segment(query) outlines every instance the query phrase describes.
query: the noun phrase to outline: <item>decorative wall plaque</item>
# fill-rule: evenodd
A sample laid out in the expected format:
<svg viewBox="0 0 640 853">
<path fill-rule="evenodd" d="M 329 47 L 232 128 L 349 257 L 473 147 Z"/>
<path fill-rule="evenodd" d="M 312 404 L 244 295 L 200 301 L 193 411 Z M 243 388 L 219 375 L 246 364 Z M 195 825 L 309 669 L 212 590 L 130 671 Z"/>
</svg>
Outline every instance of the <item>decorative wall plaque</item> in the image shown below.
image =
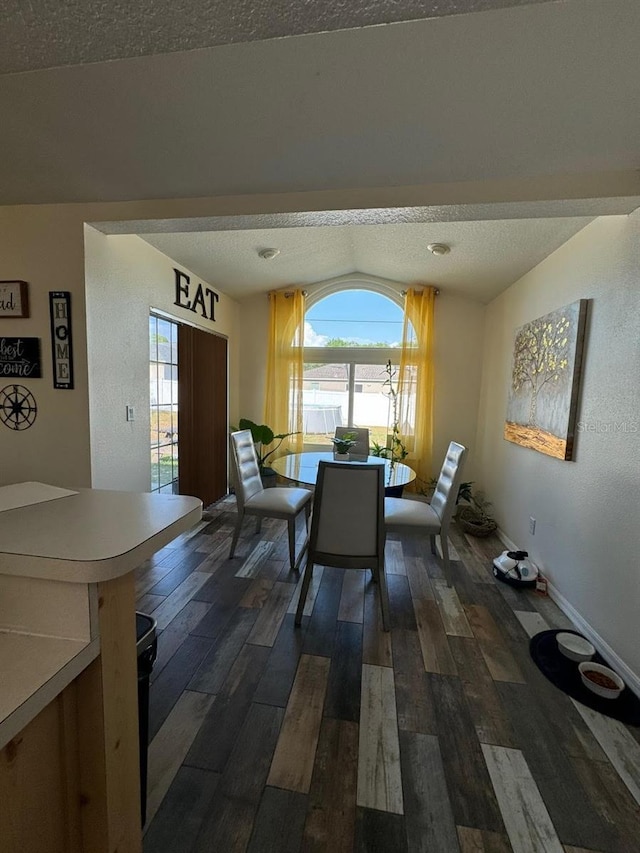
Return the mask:
<svg viewBox="0 0 640 853">
<path fill-rule="evenodd" d="M 53 383 L 55 389 L 73 389 L 73 357 L 72 346 L 70 292 L 49 292 L 50 306 L 51 336 L 53 368 Z"/>
<path fill-rule="evenodd" d="M 32 426 L 37 416 L 37 406 L 33 394 L 25 387 L 21 385 L 10 385 L 0 389 L 0 419 L 4 425 L 13 430 L 25 430 Z"/>
<path fill-rule="evenodd" d="M 17 280 L 15 281 L 0 281 L 0 318 L 25 318 L 29 317 L 28 287 L 28 282 Z"/>
<path fill-rule="evenodd" d="M 40 339 L 28 337 L 1 337 L 0 342 L 0 377 L 27 378 L 32 379 L 41 377 Z"/>
</svg>

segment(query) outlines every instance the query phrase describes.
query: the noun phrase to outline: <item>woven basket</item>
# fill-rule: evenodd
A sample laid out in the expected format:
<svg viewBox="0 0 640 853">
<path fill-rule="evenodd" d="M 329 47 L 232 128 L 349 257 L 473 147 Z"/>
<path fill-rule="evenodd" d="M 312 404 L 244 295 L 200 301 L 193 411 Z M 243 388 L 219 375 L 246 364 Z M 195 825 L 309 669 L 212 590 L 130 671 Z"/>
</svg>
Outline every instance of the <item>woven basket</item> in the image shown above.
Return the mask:
<svg viewBox="0 0 640 853">
<path fill-rule="evenodd" d="M 459 512 L 457 518 L 457 522 L 464 531 L 476 537 L 484 537 L 489 535 L 496 530 L 497 524 L 493 519 L 480 516 L 476 510 L 472 507 L 463 507 Z"/>
</svg>

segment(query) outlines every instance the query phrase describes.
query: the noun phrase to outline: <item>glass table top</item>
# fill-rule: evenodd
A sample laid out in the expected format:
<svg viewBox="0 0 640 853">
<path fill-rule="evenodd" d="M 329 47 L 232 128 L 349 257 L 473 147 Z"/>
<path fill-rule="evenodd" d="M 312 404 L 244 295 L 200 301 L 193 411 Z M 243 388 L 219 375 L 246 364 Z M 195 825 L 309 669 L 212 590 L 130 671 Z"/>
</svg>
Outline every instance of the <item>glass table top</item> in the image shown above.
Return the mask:
<svg viewBox="0 0 640 853">
<path fill-rule="evenodd" d="M 278 474 L 290 480 L 307 485 L 315 485 L 318 472 L 318 464 L 321 460 L 326 461 L 339 461 L 346 466 L 353 463 L 360 464 L 379 464 L 384 461 L 385 469 L 385 488 L 405 486 L 416 478 L 416 473 L 407 465 L 398 462 L 392 463 L 388 460 L 373 456 L 345 461 L 335 460 L 333 453 L 329 452 L 307 452 L 285 455 L 272 462 L 269 466 Z"/>
</svg>

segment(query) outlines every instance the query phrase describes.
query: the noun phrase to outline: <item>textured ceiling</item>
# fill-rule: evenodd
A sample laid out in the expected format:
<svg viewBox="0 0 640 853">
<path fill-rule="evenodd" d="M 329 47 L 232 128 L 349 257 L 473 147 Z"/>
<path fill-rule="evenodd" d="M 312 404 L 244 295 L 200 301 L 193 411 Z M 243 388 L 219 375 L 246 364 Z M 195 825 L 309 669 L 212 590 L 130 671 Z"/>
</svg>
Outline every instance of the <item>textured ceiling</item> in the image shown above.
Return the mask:
<svg viewBox="0 0 640 853">
<path fill-rule="evenodd" d="M 211 197 L 390 187 L 417 187 L 627 172 L 623 192 L 637 195 L 640 128 L 640 55 L 637 36 L 640 26 L 639 0 L 568 0 L 406 22 L 49 69 L 0 76 L 0 205 Z M 415 203 L 433 204 L 434 193 L 423 191 Z M 500 193 L 485 192 L 485 198 L 500 199 Z M 5 38 L 4 48 L 20 40 Z"/>
<path fill-rule="evenodd" d="M 388 225 L 285 228 L 264 230 L 145 235 L 143 239 L 221 291 L 237 299 L 289 285 L 306 285 L 355 272 L 412 284 L 429 282 L 450 293 L 488 302 L 552 252 L 590 221 L 583 217 L 502 221 L 430 223 Z M 437 257 L 428 252 L 427 245 L 433 242 L 445 242 L 452 248 L 448 255 Z M 264 260 L 257 254 L 263 248 L 278 248 L 281 253 L 271 260 Z"/>
<path fill-rule="evenodd" d="M 97 0 L 2 0 L 0 29 L 0 205 L 235 196 L 327 190 L 352 193 L 361 188 L 420 187 L 415 203 L 429 205 L 429 220 L 451 218 L 451 212 L 438 215 L 435 205 L 444 203 L 437 187 L 476 187 L 476 202 L 523 198 L 500 189 L 516 181 L 542 181 L 540 194 L 523 196 L 550 207 L 563 197 L 548 181 L 574 175 L 605 176 L 592 198 L 603 206 L 588 213 L 627 213 L 633 206 L 607 210 L 607 195 L 618 203 L 638 194 L 640 57 L 637 46 L 640 5 L 636 0 L 350 0 L 246 3 Z M 486 301 L 526 272 L 588 221 L 584 210 L 519 212 L 517 222 L 450 222 L 384 231 L 332 223 L 331 229 L 290 227 L 271 234 L 234 226 L 234 232 L 195 233 L 192 226 L 141 228 L 149 241 L 209 282 L 237 297 L 292 283 L 305 284 L 356 271 L 409 283 L 428 280 L 450 291 Z M 452 254 L 434 259 L 424 248 L 432 240 L 452 243 Z M 268 265 L 255 252 L 271 242 L 282 252 Z M 607 177 L 616 173 L 625 177 L 612 190 Z M 470 201 L 461 190 L 460 205 Z"/>
<path fill-rule="evenodd" d="M 141 0 L 135 3 L 119 0 L 2 0 L 0 74 L 175 52 L 215 46 L 421 19 L 547 2 L 553 0 L 321 0 L 194 0 Z"/>
</svg>

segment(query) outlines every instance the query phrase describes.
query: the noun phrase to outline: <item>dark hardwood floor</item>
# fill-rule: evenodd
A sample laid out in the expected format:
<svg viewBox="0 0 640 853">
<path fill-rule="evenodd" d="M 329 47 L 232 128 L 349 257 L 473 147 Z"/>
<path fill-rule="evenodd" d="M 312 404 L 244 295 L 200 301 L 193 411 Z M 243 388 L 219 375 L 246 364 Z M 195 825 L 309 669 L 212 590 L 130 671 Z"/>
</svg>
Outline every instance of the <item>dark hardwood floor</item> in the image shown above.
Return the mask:
<svg viewBox="0 0 640 853">
<path fill-rule="evenodd" d="M 234 559 L 227 560 L 236 506 L 231 496 L 209 508 L 201 525 L 157 554 L 137 572 L 138 607 L 159 620 L 159 652 L 151 684 L 148 811 L 144 853 L 295 853 L 299 851 L 407 853 L 530 853 L 637 853 L 640 849 L 640 732 L 582 707 L 552 686 L 529 659 L 528 637 L 549 627 L 572 627 L 550 599 L 510 588 L 492 579 L 490 559 L 503 549 L 498 539 L 478 540 L 451 529 L 455 588 L 448 588 L 425 539 L 390 538 L 386 546 L 392 632 L 381 631 L 377 590 L 368 573 L 330 568 L 316 569 L 300 630 L 293 626 L 299 579 L 288 567 L 285 523 L 267 520 L 259 537 L 248 520 Z"/>
</svg>

